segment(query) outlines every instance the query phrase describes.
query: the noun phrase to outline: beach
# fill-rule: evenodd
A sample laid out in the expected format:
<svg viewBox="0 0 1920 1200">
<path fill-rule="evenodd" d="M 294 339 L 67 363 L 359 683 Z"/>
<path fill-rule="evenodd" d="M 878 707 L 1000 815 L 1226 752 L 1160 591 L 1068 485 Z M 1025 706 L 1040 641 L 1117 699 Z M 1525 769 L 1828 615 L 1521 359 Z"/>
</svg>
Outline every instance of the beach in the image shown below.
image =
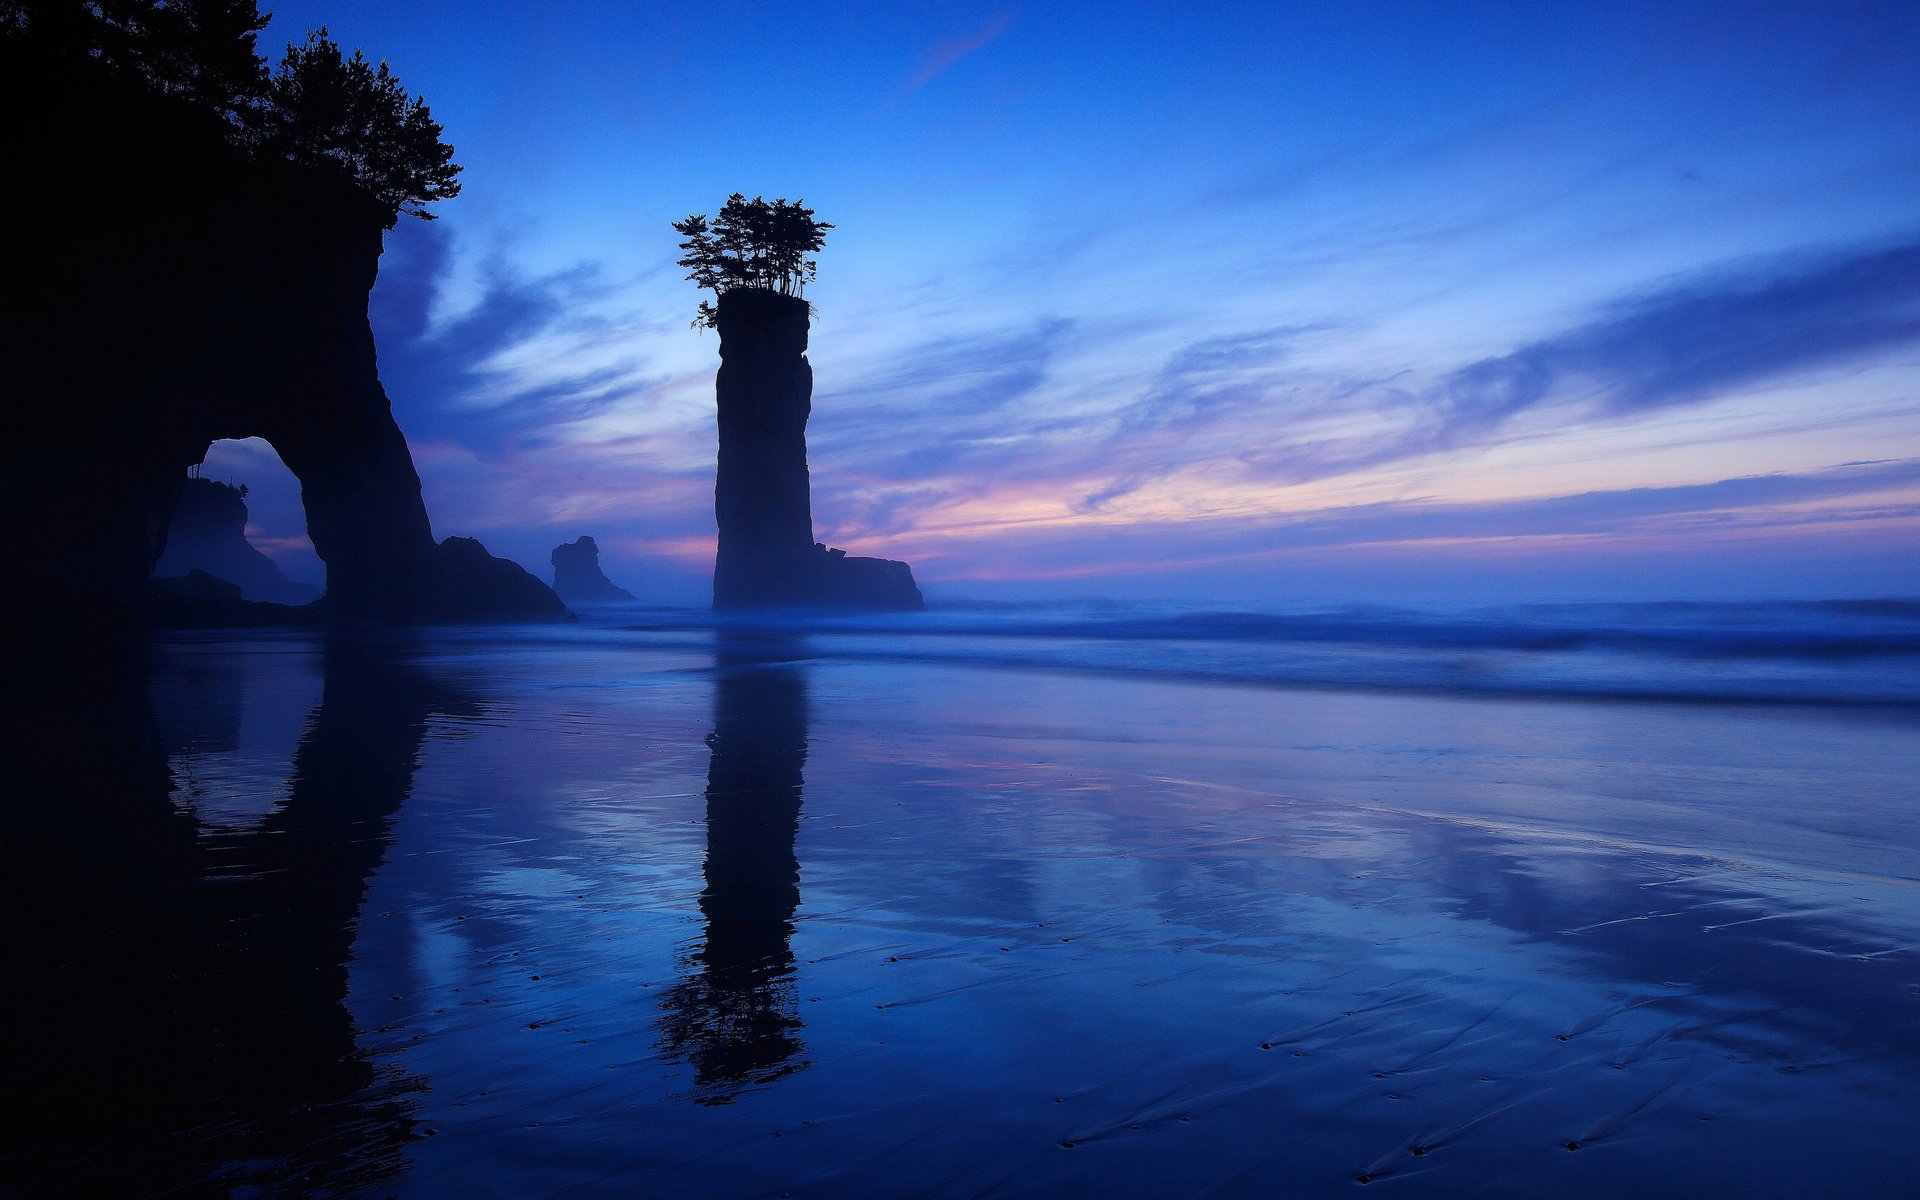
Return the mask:
<svg viewBox="0 0 1920 1200">
<path fill-rule="evenodd" d="M 1318 1196 L 1364 1187 L 1435 1196 L 1901 1195 L 1920 1171 L 1920 805 L 1920 712 L 1899 630 L 1868 629 L 1891 656 L 1845 650 L 1844 613 L 1793 646 L 1707 650 L 1646 635 L 1576 646 L 1528 630 L 1477 639 L 1397 618 L 1283 637 L 1132 614 L 1000 614 L 806 626 L 613 608 L 564 627 L 465 627 L 356 640 L 274 631 L 174 635 L 158 643 L 138 693 L 36 715 L 35 820 L 16 842 L 14 881 L 30 901 L 8 1038 L 25 1096 L 41 1098 L 7 1173 L 24 1193 L 156 1194 L 207 1177 L 217 1191 L 412 1196 Z"/>
</svg>

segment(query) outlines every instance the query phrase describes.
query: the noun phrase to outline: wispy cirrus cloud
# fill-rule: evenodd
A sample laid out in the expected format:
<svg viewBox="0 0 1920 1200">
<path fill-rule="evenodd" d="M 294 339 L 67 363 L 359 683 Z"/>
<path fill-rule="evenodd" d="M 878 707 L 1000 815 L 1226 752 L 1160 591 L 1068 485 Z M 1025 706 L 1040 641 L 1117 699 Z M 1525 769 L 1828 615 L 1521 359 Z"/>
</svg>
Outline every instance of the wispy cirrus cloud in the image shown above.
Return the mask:
<svg viewBox="0 0 1920 1200">
<path fill-rule="evenodd" d="M 1449 444 L 1499 424 L 1523 410 L 1555 400 L 1582 401 L 1596 417 L 1621 417 L 1710 399 L 1732 388 L 1830 366 L 1920 342 L 1920 240 L 1809 263 L 1799 256 L 1685 283 L 1610 305 L 1588 323 L 1456 370 L 1426 399 L 1434 418 L 1426 435 L 1437 444 Z"/>
<path fill-rule="evenodd" d="M 1772 386 L 1820 371 L 1841 369 L 1920 346 L 1920 240 L 1856 253 L 1815 257 L 1802 253 L 1688 280 L 1607 304 L 1586 321 L 1496 356 L 1464 364 L 1423 385 L 1413 367 L 1376 378 L 1340 379 L 1324 373 L 1268 373 L 1231 391 L 1208 393 L 1211 405 L 1183 410 L 1223 425 L 1245 424 L 1259 411 L 1296 422 L 1295 431 L 1238 455 L 1250 472 L 1275 482 L 1295 483 L 1353 473 L 1421 457 L 1496 444 L 1519 416 L 1537 409 L 1563 410 L 1570 427 L 1606 427 L 1661 411 L 1712 401 L 1740 388 Z"/>
<path fill-rule="evenodd" d="M 902 86 L 901 95 L 907 95 L 922 89 L 961 60 L 983 48 L 1001 35 L 1010 23 L 1013 15 L 1010 9 L 997 14 L 981 27 L 969 33 L 943 39 L 932 46 L 925 54 L 913 73 Z"/>
<path fill-rule="evenodd" d="M 477 449 L 533 444 L 551 437 L 553 430 L 593 414 L 657 383 L 636 351 L 633 324 L 608 314 L 612 290 L 593 263 L 542 275 L 526 275 L 498 256 L 481 267 L 476 298 L 459 311 L 437 319 L 435 309 L 455 271 L 451 239 L 439 226 L 407 221 L 390 234 L 380 279 L 369 308 L 378 343 L 380 375 L 389 394 L 407 413 L 409 435 L 425 440 L 453 434 Z"/>
<path fill-rule="evenodd" d="M 1170 572 L 1315 554 L 1384 548 L 1440 553 L 1499 543 L 1518 553 L 1573 547 L 1632 547 L 1679 541 L 1702 547 L 1779 539 L 1805 527 L 1851 528 L 1858 537 L 1908 538 L 1920 525 L 1920 460 L 1902 459 L 1724 479 L 1700 484 L 1592 491 L 1571 495 L 1476 502 L 1405 500 L 1221 519 L 1201 523 L 1144 521 L 1104 530 L 1099 538 L 1060 524 L 997 530 L 989 535 L 997 553 L 990 557 L 970 552 L 966 530 L 936 552 L 955 576 L 1059 578 Z M 1920 585 L 1920 567 L 1904 566 L 1906 586 Z"/>
<path fill-rule="evenodd" d="M 1604 529 L 1671 528 L 1686 505 L 1703 512 L 1742 487 L 1784 494 L 1781 482 L 1721 481 L 1706 491 L 1619 491 L 1516 502 L 1520 507 L 1414 504 L 1317 510 L 1311 519 L 1272 510 L 1282 489 L 1498 445 L 1529 410 L 1565 411 L 1569 428 L 1614 426 L 1746 388 L 1881 357 L 1920 341 L 1920 242 L 1841 256 L 1798 256 L 1649 291 L 1602 307 L 1589 319 L 1497 355 L 1448 369 L 1389 363 L 1372 373 L 1339 370 L 1340 327 L 1319 323 L 1205 331 L 1184 340 L 1146 329 L 1162 348 L 1139 369 L 1142 330 L 1053 315 L 932 339 L 841 363 L 817 395 L 812 444 L 816 520 L 822 537 L 864 552 L 931 555 L 929 567 L 966 574 L 993 538 L 1048 550 L 1063 565 L 1117 544 L 1177 539 L 1182 556 L 1258 558 L 1280 543 L 1298 548 L 1378 541 L 1592 535 Z M 376 302 L 382 372 L 415 445 L 463 446 L 460 455 L 424 451 L 421 464 L 441 524 L 527 542 L 518 552 L 541 558 L 550 539 L 589 531 L 637 546 L 659 539 L 695 544 L 711 529 L 706 400 L 686 401 L 686 380 L 648 370 L 644 348 L 655 343 L 609 315 L 611 291 L 593 268 L 529 277 L 493 263 L 481 269 L 473 300 L 449 316 L 433 310 L 454 272 L 448 243 L 428 226 L 395 242 Z M 666 421 L 629 419 L 671 393 L 675 414 Z M 616 343 L 605 353 L 578 353 L 602 337 Z"/>
<path fill-rule="evenodd" d="M 913 347 L 854 387 L 824 394 L 824 406 L 843 413 L 815 445 L 832 470 L 816 473 L 817 509 L 887 533 L 954 523 L 987 498 L 1020 520 L 1071 525 L 1084 516 L 1127 517 L 1129 497 L 1206 478 L 1268 490 L 1385 470 L 1402 463 L 1498 446 L 1530 409 L 1564 413 L 1566 431 L 1611 428 L 1662 411 L 1708 402 L 1738 389 L 1768 387 L 1920 347 L 1920 241 L 1842 255 L 1797 255 L 1665 286 L 1603 306 L 1589 319 L 1501 354 L 1449 369 L 1389 364 L 1375 373 L 1341 373 L 1321 354 L 1342 332 L 1328 325 L 1296 325 L 1210 334 L 1173 346 L 1149 376 L 1096 403 L 1067 402 L 1113 343 L 1079 322 L 1052 320 Z"/>
</svg>

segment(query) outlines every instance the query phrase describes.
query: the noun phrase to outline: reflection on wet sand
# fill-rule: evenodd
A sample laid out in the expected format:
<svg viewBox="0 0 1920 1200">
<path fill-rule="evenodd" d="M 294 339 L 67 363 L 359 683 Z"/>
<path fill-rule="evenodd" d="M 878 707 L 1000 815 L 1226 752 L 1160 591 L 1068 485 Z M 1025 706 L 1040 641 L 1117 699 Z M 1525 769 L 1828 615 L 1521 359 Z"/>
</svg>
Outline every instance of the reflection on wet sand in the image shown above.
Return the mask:
<svg viewBox="0 0 1920 1200">
<path fill-rule="evenodd" d="M 14 895 L 13 963 L 17 982 L 6 999 L 10 1084 L 27 1103 L 3 1175 L 34 1194 L 142 1195 L 176 1188 L 328 1190 L 372 1186 L 401 1170 L 422 1082 L 376 1066 L 359 1046 L 347 1006 L 347 967 L 366 883 L 387 852 L 391 819 L 407 797 L 429 714 L 450 704 L 420 673 L 382 650 L 341 645 L 325 652 L 323 695 L 301 734 L 282 801 L 250 828 L 209 831 L 177 801 L 182 750 L 232 742 L 232 729 L 167 729 L 177 746 L 162 739 L 139 679 L 42 682 L 11 729 L 9 761 L 25 803 L 14 806 L 5 867 Z M 238 713 L 239 673 L 217 670 L 195 681 L 216 694 L 202 710 L 218 723 Z"/>
<path fill-rule="evenodd" d="M 738 647 L 721 655 L 716 681 L 706 804 L 708 842 L 699 907 L 705 922 L 704 940 L 685 958 L 685 976 L 663 999 L 662 1048 L 692 1064 L 699 1103 L 726 1104 L 743 1090 L 779 1079 L 805 1067 L 790 942 L 799 895 L 799 866 L 795 852 L 807 747 L 807 691 L 803 668 L 779 663 L 780 654 Z"/>
</svg>

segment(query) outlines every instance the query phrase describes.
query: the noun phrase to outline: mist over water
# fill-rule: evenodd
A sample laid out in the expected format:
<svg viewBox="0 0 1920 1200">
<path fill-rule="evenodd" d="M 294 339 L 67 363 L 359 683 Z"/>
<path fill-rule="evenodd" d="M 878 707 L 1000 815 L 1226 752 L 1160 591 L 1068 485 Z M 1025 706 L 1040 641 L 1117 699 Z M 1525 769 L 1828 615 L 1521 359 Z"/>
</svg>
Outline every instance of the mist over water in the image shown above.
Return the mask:
<svg viewBox="0 0 1920 1200">
<path fill-rule="evenodd" d="M 948 606 L 925 614 L 875 615 L 763 614 L 729 617 L 697 612 L 615 607 L 587 610 L 587 623 L 649 636 L 702 636 L 711 629 L 806 630 L 813 652 L 831 657 L 969 662 L 1256 684 L 1500 694 L 1906 707 L 1920 703 L 1920 600 L 1858 600 L 1815 602 L 1694 602 L 1301 608 L 1258 611 L 1166 602 L 1007 603 Z"/>
</svg>

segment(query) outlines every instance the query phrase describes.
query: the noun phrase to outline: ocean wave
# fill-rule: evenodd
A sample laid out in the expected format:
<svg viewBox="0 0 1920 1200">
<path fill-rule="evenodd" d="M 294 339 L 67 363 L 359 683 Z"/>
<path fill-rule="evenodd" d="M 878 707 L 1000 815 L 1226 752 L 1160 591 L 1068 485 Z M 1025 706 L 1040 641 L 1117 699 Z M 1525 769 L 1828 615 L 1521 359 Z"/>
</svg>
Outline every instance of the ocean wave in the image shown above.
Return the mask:
<svg viewBox="0 0 1920 1200">
<path fill-rule="evenodd" d="M 1807 704 L 1920 708 L 1920 601 L 1868 599 L 1777 603 L 1687 602 L 1522 605 L 1418 609 L 1369 606 L 1269 611 L 1163 604 L 974 604 L 912 614 L 759 612 L 735 613 L 633 608 L 600 614 L 591 620 L 649 640 L 713 646 L 727 656 L 960 663 L 984 667 L 1114 673 L 1242 684 L 1674 701 Z"/>
</svg>

